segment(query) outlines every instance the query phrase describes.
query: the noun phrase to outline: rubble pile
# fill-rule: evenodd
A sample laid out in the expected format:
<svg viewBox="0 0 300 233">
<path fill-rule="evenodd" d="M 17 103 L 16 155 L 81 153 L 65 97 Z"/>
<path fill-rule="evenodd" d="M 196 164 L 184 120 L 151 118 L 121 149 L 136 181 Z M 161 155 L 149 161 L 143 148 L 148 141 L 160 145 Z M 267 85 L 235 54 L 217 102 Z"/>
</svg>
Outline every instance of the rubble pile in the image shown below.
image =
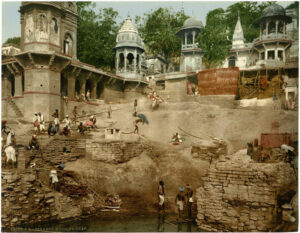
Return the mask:
<svg viewBox="0 0 300 233">
<path fill-rule="evenodd" d="M 224 156 L 214 163 L 211 166 L 207 177 L 203 178 L 204 182 L 203 187 L 198 188 L 196 193 L 198 213 L 197 218 L 197 222 L 200 230 L 205 231 L 265 231 L 272 230 L 277 224 L 277 211 L 279 207 L 277 204 L 278 193 L 287 187 L 296 187 L 291 184 L 296 184 L 296 175 L 294 171 L 288 163 L 258 163 L 254 162 L 246 155 L 246 151 L 243 150 L 231 156 Z"/>
<path fill-rule="evenodd" d="M 212 162 L 213 159 L 215 159 L 219 158 L 219 156 L 227 154 L 227 144 L 223 141 L 215 138 L 211 141 L 205 141 L 203 140 L 198 143 L 196 144 L 198 145 L 193 145 L 191 149 L 191 153 L 194 158 L 199 158 L 207 161 Z"/>
<path fill-rule="evenodd" d="M 36 178 L 35 171 L 29 171 L 22 173 L 18 173 L 15 169 L 8 171 L 2 171 L 2 227 L 4 228 L 16 226 L 23 224 L 30 224 L 45 221 L 53 220 L 57 219 L 58 214 L 55 209 L 54 202 L 55 202 L 53 190 L 48 187 L 41 185 Z"/>
</svg>

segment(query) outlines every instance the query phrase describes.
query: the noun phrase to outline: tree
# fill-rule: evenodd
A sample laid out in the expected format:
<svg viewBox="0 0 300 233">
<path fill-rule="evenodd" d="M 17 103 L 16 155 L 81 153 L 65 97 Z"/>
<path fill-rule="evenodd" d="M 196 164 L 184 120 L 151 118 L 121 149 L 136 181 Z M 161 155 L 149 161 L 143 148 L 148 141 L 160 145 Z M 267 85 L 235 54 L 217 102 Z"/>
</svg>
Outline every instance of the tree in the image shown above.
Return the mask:
<svg viewBox="0 0 300 233">
<path fill-rule="evenodd" d="M 8 38 L 4 44 L 12 43 L 13 44 L 20 46 L 20 37 L 11 37 L 13 38 Z"/>
<path fill-rule="evenodd" d="M 95 3 L 87 2 L 76 2 L 78 8 L 78 12 L 79 18 L 78 17 L 77 40 L 77 53 L 79 60 L 95 66 L 103 68 L 105 70 L 112 70 L 115 66 L 113 49 L 116 43 L 116 38 L 118 30 L 119 29 L 116 23 L 116 19 L 119 13 L 110 8 L 104 8 L 99 10 L 99 14 L 96 14 L 94 10 L 95 6 Z"/>
<path fill-rule="evenodd" d="M 202 50 L 204 54 L 203 58 L 203 62 L 207 68 L 216 67 L 221 64 L 226 57 L 230 48 L 231 43 L 228 37 L 227 29 L 225 21 L 226 17 L 225 12 L 222 8 L 218 8 L 208 13 L 206 19 L 206 24 L 205 28 L 201 30 L 198 39 L 199 45 Z"/>
<path fill-rule="evenodd" d="M 275 2 L 238 2 L 228 7 L 225 11 L 220 8 L 209 12 L 206 17 L 206 25 L 204 29 L 200 34 L 198 38 L 199 44 L 202 49 L 204 53 L 203 61 L 207 68 L 217 67 L 221 64 L 228 55 L 231 47 L 232 41 L 232 36 L 234 31 L 238 16 L 240 13 L 240 17 L 245 39 L 245 42 L 251 42 L 259 36 L 259 24 L 256 23 L 260 17 L 263 10 L 268 6 Z"/>
<path fill-rule="evenodd" d="M 138 25 L 138 29 L 144 42 L 150 53 L 155 54 L 159 54 L 163 56 L 169 65 L 171 57 L 180 55 L 181 47 L 181 40 L 176 36 L 176 32 L 181 28 L 184 22 L 188 17 L 180 12 L 174 12 L 173 10 L 166 8 L 160 8 L 156 10 L 149 13 L 142 19 L 138 17 L 135 20 Z M 143 21 L 140 23 L 138 22 Z"/>
</svg>

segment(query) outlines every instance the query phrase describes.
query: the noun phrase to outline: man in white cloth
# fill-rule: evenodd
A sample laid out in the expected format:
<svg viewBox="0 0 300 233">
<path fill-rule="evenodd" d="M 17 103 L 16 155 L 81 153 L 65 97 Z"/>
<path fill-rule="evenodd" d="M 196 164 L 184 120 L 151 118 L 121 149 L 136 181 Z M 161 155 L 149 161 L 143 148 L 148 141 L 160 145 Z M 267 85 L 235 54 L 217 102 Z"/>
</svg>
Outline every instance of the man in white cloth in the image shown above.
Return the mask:
<svg viewBox="0 0 300 233">
<path fill-rule="evenodd" d="M 55 170 L 51 170 L 50 173 L 50 180 L 51 186 L 53 186 L 56 191 L 57 189 L 58 182 L 57 171 Z"/>
</svg>

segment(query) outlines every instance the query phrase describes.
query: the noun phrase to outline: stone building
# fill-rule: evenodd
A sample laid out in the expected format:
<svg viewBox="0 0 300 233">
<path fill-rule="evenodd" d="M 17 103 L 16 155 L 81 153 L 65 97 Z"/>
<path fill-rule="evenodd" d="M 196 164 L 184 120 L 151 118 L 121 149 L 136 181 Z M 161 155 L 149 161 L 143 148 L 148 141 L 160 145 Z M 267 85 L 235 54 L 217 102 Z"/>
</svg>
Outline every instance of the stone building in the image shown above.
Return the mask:
<svg viewBox="0 0 300 233">
<path fill-rule="evenodd" d="M 116 40 L 116 45 L 114 49 L 116 53 L 115 61 L 116 63 L 116 74 L 128 78 L 142 78 L 145 71 L 142 67 L 142 63 L 145 62 L 144 44 L 136 28 L 133 24 L 130 17 L 128 16 L 118 33 Z"/>
<path fill-rule="evenodd" d="M 200 70 L 202 66 L 202 53 L 196 40 L 200 32 L 203 27 L 201 20 L 195 17 L 190 17 L 184 22 L 183 26 L 176 34 L 177 36 L 181 38 L 182 44 L 181 48 L 181 52 L 180 71 L 185 72 Z"/>
<path fill-rule="evenodd" d="M 296 12 L 293 10 L 285 10 L 281 5 L 273 4 L 263 10 L 261 17 L 255 22 L 260 25 L 260 33 L 258 38 L 254 39 L 252 43 L 245 43 L 240 17 L 238 17 L 237 23 L 234 31 L 230 53 L 228 61 L 228 66 L 231 67 L 235 66 L 240 68 L 241 74 L 241 85 L 247 85 L 249 90 L 252 92 L 249 88 L 252 85 L 257 85 L 261 80 L 266 78 L 266 82 L 271 83 L 273 86 L 268 95 L 278 94 L 283 85 L 286 92 L 286 101 L 290 98 L 296 101 L 297 97 L 298 63 L 298 26 Z M 249 92 L 246 93 L 247 97 Z"/>
<path fill-rule="evenodd" d="M 62 119 L 65 114 L 70 114 L 72 108 L 76 105 L 86 105 L 86 108 L 99 105 L 104 102 L 115 101 L 122 99 L 129 99 L 137 93 L 142 93 L 144 88 L 147 84 L 146 79 L 142 78 L 141 69 L 141 65 L 143 46 L 139 36 L 136 37 L 136 45 L 139 46 L 135 51 L 140 57 L 136 56 L 136 76 L 127 75 L 123 76 L 105 72 L 91 65 L 80 62 L 77 58 L 77 22 L 78 18 L 76 4 L 73 2 L 22 2 L 20 9 L 21 27 L 21 47 L 19 52 L 8 57 L 2 61 L 2 117 L 21 117 L 31 121 L 33 112 L 42 112 L 47 120 L 51 119 L 50 114 L 59 108 Z M 85 96 L 88 90 L 91 93 L 89 102 L 79 102 L 77 96 Z M 128 27 L 128 21 L 122 33 L 127 29 L 132 30 L 131 26 Z M 62 97 L 68 98 L 68 104 L 63 101 Z M 132 55 L 136 53 L 133 51 Z"/>
<path fill-rule="evenodd" d="M 2 47 L 2 59 L 6 59 L 20 52 L 21 51 L 19 47 L 20 46 L 18 46 L 14 44 L 10 43 L 8 44 L 4 44 Z"/>
</svg>

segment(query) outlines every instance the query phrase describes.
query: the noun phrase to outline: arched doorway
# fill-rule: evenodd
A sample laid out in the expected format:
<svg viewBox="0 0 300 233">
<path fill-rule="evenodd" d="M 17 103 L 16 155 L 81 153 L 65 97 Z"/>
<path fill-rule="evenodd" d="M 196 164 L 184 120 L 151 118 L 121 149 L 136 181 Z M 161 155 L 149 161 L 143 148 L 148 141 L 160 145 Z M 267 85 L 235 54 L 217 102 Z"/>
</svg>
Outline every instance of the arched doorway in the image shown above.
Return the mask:
<svg viewBox="0 0 300 233">
<path fill-rule="evenodd" d="M 235 67 L 235 63 L 236 59 L 234 56 L 230 56 L 229 58 L 228 65 L 230 67 Z"/>
</svg>

